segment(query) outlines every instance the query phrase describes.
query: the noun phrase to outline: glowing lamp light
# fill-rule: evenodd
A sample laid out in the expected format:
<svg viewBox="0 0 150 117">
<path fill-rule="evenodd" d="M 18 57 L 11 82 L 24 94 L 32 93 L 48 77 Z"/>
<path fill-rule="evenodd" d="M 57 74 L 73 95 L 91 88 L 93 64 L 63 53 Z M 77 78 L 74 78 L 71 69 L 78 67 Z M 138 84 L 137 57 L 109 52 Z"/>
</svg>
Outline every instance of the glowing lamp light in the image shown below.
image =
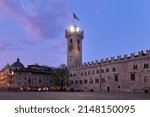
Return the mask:
<svg viewBox="0 0 150 117">
<path fill-rule="evenodd" d="M 43 89 L 39 88 L 38 91 L 41 91 Z"/>
<path fill-rule="evenodd" d="M 80 30 L 80 28 L 78 27 L 76 27 L 76 31 L 79 32 Z"/>
<path fill-rule="evenodd" d="M 71 33 L 72 32 L 80 32 L 80 28 L 75 25 L 71 25 L 69 29 Z"/>
<path fill-rule="evenodd" d="M 12 71 L 12 75 L 14 75 L 14 71 Z"/>
<path fill-rule="evenodd" d="M 22 87 L 19 89 L 23 91 L 23 88 Z"/>
<path fill-rule="evenodd" d="M 70 31 L 73 32 L 75 31 L 75 27 L 74 26 L 70 26 Z"/>
</svg>

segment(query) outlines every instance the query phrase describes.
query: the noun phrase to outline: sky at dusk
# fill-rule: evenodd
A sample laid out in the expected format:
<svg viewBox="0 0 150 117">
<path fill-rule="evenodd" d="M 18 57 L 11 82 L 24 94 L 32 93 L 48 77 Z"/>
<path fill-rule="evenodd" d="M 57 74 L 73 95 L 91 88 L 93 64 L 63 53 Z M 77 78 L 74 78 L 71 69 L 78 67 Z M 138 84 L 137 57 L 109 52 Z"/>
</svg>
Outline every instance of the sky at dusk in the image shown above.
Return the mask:
<svg viewBox="0 0 150 117">
<path fill-rule="evenodd" d="M 100 59 L 115 56 L 127 54 L 130 55 L 130 53 L 150 49 L 150 0 L 0 0 L 0 68 L 1 68 L 8 63 L 11 64 L 16 61 L 17 57 L 19 57 L 21 61 L 25 66 L 31 64 L 39 63 L 40 65 L 57 66 L 61 64 L 66 64 L 66 41 L 64 33 L 67 28 L 72 24 L 72 14 L 74 11 L 80 20 L 75 23 L 85 32 L 85 36 L 83 42 L 83 62 L 86 62 Z"/>
</svg>

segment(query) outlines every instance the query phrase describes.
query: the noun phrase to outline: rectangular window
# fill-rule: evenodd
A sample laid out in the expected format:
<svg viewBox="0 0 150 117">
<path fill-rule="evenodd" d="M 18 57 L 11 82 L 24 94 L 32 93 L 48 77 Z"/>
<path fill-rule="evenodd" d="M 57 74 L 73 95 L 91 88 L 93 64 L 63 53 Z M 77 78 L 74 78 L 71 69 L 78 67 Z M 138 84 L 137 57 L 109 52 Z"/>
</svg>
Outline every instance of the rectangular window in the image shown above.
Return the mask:
<svg viewBox="0 0 150 117">
<path fill-rule="evenodd" d="M 80 80 L 80 84 L 83 84 L 82 80 Z"/>
<path fill-rule="evenodd" d="M 28 83 L 30 86 L 31 84 L 31 80 L 29 78 Z"/>
<path fill-rule="evenodd" d="M 74 75 L 70 74 L 70 78 L 71 77 Z"/>
<path fill-rule="evenodd" d="M 93 84 L 93 79 L 90 79 L 90 84 Z"/>
<path fill-rule="evenodd" d="M 95 83 L 99 83 L 99 79 L 95 79 Z"/>
<path fill-rule="evenodd" d="M 99 70 L 97 70 L 97 74 L 99 74 Z"/>
<path fill-rule="evenodd" d="M 91 75 L 91 73 L 92 72 L 88 71 L 88 75 Z"/>
<path fill-rule="evenodd" d="M 147 62 L 145 65 L 144 63 L 144 67 L 145 69 L 149 67 Z"/>
<path fill-rule="evenodd" d="M 107 67 L 106 72 L 109 72 L 109 68 L 108 69 Z"/>
<path fill-rule="evenodd" d="M 138 69 L 137 65 L 133 65 L 133 70 L 134 70 Z"/>
<path fill-rule="evenodd" d="M 111 70 L 114 72 L 116 72 L 116 68 L 115 67 Z"/>
<path fill-rule="evenodd" d="M 118 75 L 115 75 L 115 82 L 119 81 L 118 80 Z"/>
<path fill-rule="evenodd" d="M 104 73 L 104 69 L 101 69 L 101 73 Z"/>
<path fill-rule="evenodd" d="M 84 80 L 84 84 L 87 84 L 89 82 L 86 80 Z"/>
<path fill-rule="evenodd" d="M 81 72 L 81 76 L 83 76 L 83 72 Z"/>
<path fill-rule="evenodd" d="M 73 80 L 72 82 L 71 80 L 71 84 L 74 84 Z"/>
<path fill-rule="evenodd" d="M 131 74 L 131 81 L 135 81 L 135 74 Z"/>
<path fill-rule="evenodd" d="M 94 71 L 93 69 L 92 74 L 95 74 L 95 70 Z"/>
<path fill-rule="evenodd" d="M 77 81 L 76 79 L 75 84 L 78 84 L 78 80 Z"/>
</svg>

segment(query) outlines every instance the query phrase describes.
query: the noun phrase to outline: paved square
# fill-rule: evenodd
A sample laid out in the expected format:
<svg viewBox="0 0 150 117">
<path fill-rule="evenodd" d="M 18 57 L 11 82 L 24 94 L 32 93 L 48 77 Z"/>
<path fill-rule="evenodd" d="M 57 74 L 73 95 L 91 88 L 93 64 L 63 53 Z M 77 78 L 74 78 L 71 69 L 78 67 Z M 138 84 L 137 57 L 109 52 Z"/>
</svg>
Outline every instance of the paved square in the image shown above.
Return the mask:
<svg viewBox="0 0 150 117">
<path fill-rule="evenodd" d="M 149 93 L 145 94 L 147 93 L 108 93 L 92 92 L 0 92 L 0 99 L 3 100 L 150 100 L 150 95 Z"/>
</svg>

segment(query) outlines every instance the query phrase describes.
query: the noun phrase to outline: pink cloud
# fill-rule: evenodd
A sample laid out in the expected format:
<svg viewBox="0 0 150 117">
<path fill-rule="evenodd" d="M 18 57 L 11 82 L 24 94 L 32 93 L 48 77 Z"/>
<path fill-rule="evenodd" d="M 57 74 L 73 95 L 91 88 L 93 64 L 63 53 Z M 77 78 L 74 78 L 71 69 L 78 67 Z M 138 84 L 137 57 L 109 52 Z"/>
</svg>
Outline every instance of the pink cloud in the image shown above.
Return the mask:
<svg viewBox="0 0 150 117">
<path fill-rule="evenodd" d="M 0 50 L 4 50 L 6 47 L 4 44 L 0 43 Z"/>
<path fill-rule="evenodd" d="M 10 44 L 8 44 L 0 42 L 0 51 L 7 49 L 10 47 Z"/>
<path fill-rule="evenodd" d="M 69 8 L 68 0 L 63 1 L 61 0 L 19 0 L 0 0 L 0 4 L 1 10 L 2 10 L 6 13 L 15 18 L 15 19 L 27 32 L 27 33 L 35 36 L 40 38 L 47 39 L 56 39 L 58 36 L 68 24 L 70 11 Z"/>
</svg>

